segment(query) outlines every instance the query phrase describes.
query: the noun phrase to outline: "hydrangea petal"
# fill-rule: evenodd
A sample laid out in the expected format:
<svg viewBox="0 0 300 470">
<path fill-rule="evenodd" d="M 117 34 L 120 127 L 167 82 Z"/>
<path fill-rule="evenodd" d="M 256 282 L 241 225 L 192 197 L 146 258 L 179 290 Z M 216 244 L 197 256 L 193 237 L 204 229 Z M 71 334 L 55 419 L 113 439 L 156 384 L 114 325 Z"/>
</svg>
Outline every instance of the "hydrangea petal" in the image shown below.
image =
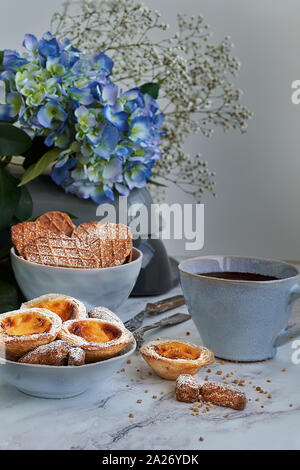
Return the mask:
<svg viewBox="0 0 300 470">
<path fill-rule="evenodd" d="M 74 168 L 77 164 L 77 160 L 73 158 L 69 158 L 63 165 L 59 165 L 57 164 L 53 166 L 51 174 L 51 177 L 56 184 L 60 185 L 67 179 L 69 175 L 69 171 Z"/>
<path fill-rule="evenodd" d="M 31 34 L 25 34 L 24 38 L 23 45 L 26 49 L 32 52 L 36 50 L 38 46 L 38 42 L 37 37 Z"/>
<path fill-rule="evenodd" d="M 94 99 L 93 95 L 91 91 L 90 87 L 79 88 L 73 87 L 70 90 L 71 97 L 79 102 L 80 104 L 85 105 L 89 105 L 93 103 Z"/>
<path fill-rule="evenodd" d="M 103 114 L 106 119 L 116 127 L 120 130 L 124 132 L 129 129 L 128 128 L 128 122 L 129 114 L 123 111 L 117 113 L 113 113 L 110 106 L 106 105 L 103 110 Z"/>
<path fill-rule="evenodd" d="M 58 121 L 62 122 L 66 120 L 67 114 L 58 102 L 54 100 L 50 100 L 50 101 L 41 107 L 37 113 L 37 117 L 38 121 L 43 127 L 48 128 L 56 127 L 56 122 Z"/>
<path fill-rule="evenodd" d="M 129 188 L 125 185 L 120 183 L 116 183 L 115 186 L 116 190 L 122 195 L 124 196 L 128 196 L 130 193 Z"/>
<path fill-rule="evenodd" d="M 58 41 L 54 38 L 52 38 L 50 33 L 48 34 L 46 33 L 43 38 L 39 41 L 38 46 L 38 50 L 40 55 L 41 55 L 47 59 L 49 57 L 57 57 L 59 56 L 60 48 Z"/>
<path fill-rule="evenodd" d="M 23 66 L 29 62 L 24 58 L 22 58 L 18 52 L 13 50 L 5 50 L 3 55 L 2 66 L 4 70 L 11 71 L 15 71 L 22 67 Z"/>
<path fill-rule="evenodd" d="M 104 85 L 102 92 L 102 98 L 104 102 L 112 106 L 115 104 L 118 96 L 118 88 L 115 84 Z"/>
<path fill-rule="evenodd" d="M 95 154 L 103 158 L 108 159 L 109 159 L 115 148 L 119 140 L 119 133 L 117 129 L 112 126 L 107 125 L 104 129 L 101 136 L 101 140 L 99 144 L 93 148 Z"/>
<path fill-rule="evenodd" d="M 103 178 L 108 180 L 115 181 L 122 172 L 122 163 L 120 159 L 116 157 L 110 160 L 106 165 L 103 170 Z"/>
<path fill-rule="evenodd" d="M 93 61 L 97 66 L 98 68 L 102 70 L 109 75 L 111 74 L 113 66 L 113 60 L 104 53 L 102 52 L 103 53 L 95 54 L 93 57 Z"/>
<path fill-rule="evenodd" d="M 146 140 L 151 139 L 153 135 L 153 131 L 151 127 L 151 122 L 150 118 L 142 116 L 143 117 L 137 117 L 132 120 L 131 125 L 128 136 L 132 141 L 137 142 L 141 141 L 142 140 Z"/>
</svg>

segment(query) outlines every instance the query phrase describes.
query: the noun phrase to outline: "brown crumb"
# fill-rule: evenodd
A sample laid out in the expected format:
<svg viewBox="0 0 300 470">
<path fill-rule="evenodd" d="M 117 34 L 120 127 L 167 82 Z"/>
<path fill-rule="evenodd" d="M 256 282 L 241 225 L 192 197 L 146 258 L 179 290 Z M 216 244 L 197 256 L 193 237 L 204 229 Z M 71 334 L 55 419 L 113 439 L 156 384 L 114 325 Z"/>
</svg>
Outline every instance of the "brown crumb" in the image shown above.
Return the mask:
<svg viewBox="0 0 300 470">
<path fill-rule="evenodd" d="M 148 389 L 147 388 L 144 392 L 144 393 L 148 393 Z"/>
<path fill-rule="evenodd" d="M 283 367 L 282 372 L 286 372 L 286 368 L 284 368 Z"/>
<path fill-rule="evenodd" d="M 131 382 L 134 382 L 134 380 L 135 379 L 131 378 Z"/>
<path fill-rule="evenodd" d="M 157 399 L 157 396 L 155 395 L 152 396 L 153 399 Z"/>
<path fill-rule="evenodd" d="M 270 399 L 272 398 L 271 394 L 268 394 L 267 398 Z"/>
<path fill-rule="evenodd" d="M 129 387 L 128 383 L 127 385 L 126 383 L 126 387 Z"/>
<path fill-rule="evenodd" d="M 138 399 L 136 403 L 140 404 L 141 402 L 142 404 L 142 400 L 139 399 L 139 401 Z"/>
<path fill-rule="evenodd" d="M 127 362 L 127 364 L 131 364 L 131 360 L 127 360 L 126 364 Z"/>
<path fill-rule="evenodd" d="M 129 415 L 129 418 L 134 418 L 134 416 L 131 412 Z"/>
<path fill-rule="evenodd" d="M 125 372 L 125 368 L 123 368 L 119 371 L 121 372 Z"/>
<path fill-rule="evenodd" d="M 289 407 L 293 407 L 293 404 L 289 404 Z"/>
<path fill-rule="evenodd" d="M 220 370 L 216 372 L 216 375 L 222 375 L 223 372 Z"/>
<path fill-rule="evenodd" d="M 162 395 L 165 393 L 163 391 L 159 393 Z"/>
<path fill-rule="evenodd" d="M 187 330 L 186 335 L 189 336 L 190 334 L 189 330 L 188 332 Z"/>
<path fill-rule="evenodd" d="M 257 402 L 261 400 L 258 398 L 255 399 L 256 403 Z"/>
<path fill-rule="evenodd" d="M 256 391 L 261 391 L 261 387 L 256 387 Z"/>
<path fill-rule="evenodd" d="M 264 405 L 261 405 L 261 408 L 264 408 Z"/>
<path fill-rule="evenodd" d="M 219 364 L 224 365 L 225 363 L 225 361 L 221 360 L 217 362 L 219 362 Z"/>
<path fill-rule="evenodd" d="M 202 442 L 204 441 L 204 438 L 201 436 L 199 440 Z"/>
<path fill-rule="evenodd" d="M 211 371 L 211 369 L 207 369 L 207 371 L 205 372 L 210 373 Z"/>
<path fill-rule="evenodd" d="M 271 380 L 269 379 L 266 380 L 268 381 L 266 382 L 271 383 Z"/>
<path fill-rule="evenodd" d="M 210 380 L 209 379 L 207 375 L 204 379 L 206 381 Z"/>
<path fill-rule="evenodd" d="M 252 381 L 249 381 L 249 384 L 252 384 Z"/>
<path fill-rule="evenodd" d="M 222 417 L 227 418 L 228 418 L 228 416 L 230 415 L 226 414 Z"/>
<path fill-rule="evenodd" d="M 151 376 L 152 376 L 152 372 L 148 372 L 148 375 Z"/>
</svg>

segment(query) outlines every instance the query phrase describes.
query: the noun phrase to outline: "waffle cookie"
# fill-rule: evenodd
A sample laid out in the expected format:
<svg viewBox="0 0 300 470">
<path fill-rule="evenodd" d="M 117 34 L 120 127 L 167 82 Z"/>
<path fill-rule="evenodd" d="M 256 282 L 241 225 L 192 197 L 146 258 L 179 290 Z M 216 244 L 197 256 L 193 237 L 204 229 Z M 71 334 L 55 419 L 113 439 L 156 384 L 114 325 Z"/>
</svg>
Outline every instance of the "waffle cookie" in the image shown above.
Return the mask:
<svg viewBox="0 0 300 470">
<path fill-rule="evenodd" d="M 99 268 L 99 260 L 91 250 L 87 244 L 75 238 L 63 237 L 59 237 L 48 233 L 46 237 L 41 237 L 35 240 L 31 240 L 24 248 L 23 253 L 25 259 L 32 262 L 50 266 L 74 268 Z"/>
<path fill-rule="evenodd" d="M 71 236 L 72 233 L 75 227 L 70 218 L 67 214 L 60 212 L 47 212 L 41 216 L 34 222 L 22 222 L 11 227 L 11 233 L 12 241 L 20 257 L 24 255 L 24 248 L 26 244 L 32 240 L 36 240 L 37 238 L 47 236 L 48 233 L 52 233 L 56 235 L 62 235 Z"/>
<path fill-rule="evenodd" d="M 52 212 L 48 212 L 40 216 L 36 221 L 42 229 L 52 232 L 58 235 L 63 234 L 68 235 L 66 236 L 71 236 L 75 226 L 72 221 L 68 214 L 57 211 Z"/>
<path fill-rule="evenodd" d="M 38 222 L 24 222 L 15 225 L 11 227 L 11 235 L 12 241 L 19 255 L 22 256 L 24 255 L 24 248 L 27 243 L 31 240 L 35 240 L 40 237 L 47 236 L 48 231 L 40 226 Z"/>
<path fill-rule="evenodd" d="M 90 247 L 92 252 L 96 255 L 99 260 L 99 267 L 105 267 L 121 265 L 131 260 L 132 252 L 132 237 L 130 228 L 122 224 L 105 223 L 97 222 L 88 222 L 80 225 L 73 230 L 72 238 L 76 238 L 87 243 Z"/>
</svg>

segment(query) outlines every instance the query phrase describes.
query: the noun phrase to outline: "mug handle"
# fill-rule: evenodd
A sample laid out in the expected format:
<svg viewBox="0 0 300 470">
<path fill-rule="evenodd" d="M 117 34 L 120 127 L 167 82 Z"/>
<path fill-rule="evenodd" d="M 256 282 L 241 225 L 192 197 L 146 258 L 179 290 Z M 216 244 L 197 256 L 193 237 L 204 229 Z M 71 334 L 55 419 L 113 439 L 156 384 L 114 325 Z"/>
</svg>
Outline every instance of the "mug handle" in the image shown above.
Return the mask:
<svg viewBox="0 0 300 470">
<path fill-rule="evenodd" d="M 293 339 L 298 336 L 300 336 L 300 328 L 296 328 L 298 329 L 291 329 L 287 331 L 283 331 L 282 334 L 281 332 L 275 341 L 274 346 L 275 348 L 285 344 L 292 340 Z M 292 289 L 289 295 L 288 303 L 289 305 L 293 304 L 296 300 L 300 298 L 300 286 L 296 284 Z"/>
</svg>

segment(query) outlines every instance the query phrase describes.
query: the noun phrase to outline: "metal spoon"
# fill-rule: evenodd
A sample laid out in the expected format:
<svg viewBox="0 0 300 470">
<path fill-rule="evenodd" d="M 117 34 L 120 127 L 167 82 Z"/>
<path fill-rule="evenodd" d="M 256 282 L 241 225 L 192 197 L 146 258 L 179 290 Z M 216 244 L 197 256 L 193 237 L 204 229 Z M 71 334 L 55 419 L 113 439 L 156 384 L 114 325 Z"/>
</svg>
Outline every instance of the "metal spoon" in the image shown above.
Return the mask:
<svg viewBox="0 0 300 470">
<path fill-rule="evenodd" d="M 127 329 L 132 332 L 136 330 L 141 327 L 144 319 L 145 315 L 156 315 L 178 307 L 184 304 L 185 302 L 183 295 L 177 295 L 167 298 L 163 299 L 154 303 L 147 303 L 146 307 L 142 311 L 138 313 L 132 318 L 128 320 L 124 323 Z"/>
<path fill-rule="evenodd" d="M 155 328 L 171 326 L 177 324 L 184 322 L 190 319 L 192 317 L 188 314 L 182 313 L 176 313 L 159 321 L 143 327 L 137 330 L 133 333 L 136 341 L 137 343 L 137 350 L 141 347 L 144 340 L 144 334 L 145 332 Z"/>
</svg>

